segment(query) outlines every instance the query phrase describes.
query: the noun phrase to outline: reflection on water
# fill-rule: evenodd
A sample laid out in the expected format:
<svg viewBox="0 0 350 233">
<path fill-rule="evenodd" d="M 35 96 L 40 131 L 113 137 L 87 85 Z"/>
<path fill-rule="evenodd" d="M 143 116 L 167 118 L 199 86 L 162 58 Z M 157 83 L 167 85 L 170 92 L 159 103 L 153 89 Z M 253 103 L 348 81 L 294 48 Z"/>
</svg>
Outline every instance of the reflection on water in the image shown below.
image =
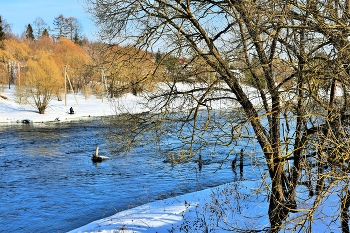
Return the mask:
<svg viewBox="0 0 350 233">
<path fill-rule="evenodd" d="M 217 170 L 221 163 L 213 163 L 203 164 L 201 173 L 198 169 L 198 164 L 194 161 L 172 166 L 168 163 L 163 162 L 166 158 L 160 154 L 155 154 L 153 149 L 147 147 L 137 148 L 127 155 L 123 156 L 117 156 L 113 154 L 113 145 L 108 145 L 102 134 L 107 125 L 100 124 L 98 120 L 90 121 L 63 123 L 53 123 L 46 125 L 10 125 L 0 126 L 0 193 L 1 197 L 0 214 L 0 232 L 64 232 L 77 228 L 90 222 L 113 214 L 117 211 L 121 211 L 147 202 L 214 186 L 231 181 L 236 177 L 232 171 L 230 162 L 223 164 L 221 169 Z M 107 161 L 97 164 L 92 163 L 91 155 L 95 150 L 96 145 L 100 146 L 99 154 L 110 157 Z"/>
</svg>

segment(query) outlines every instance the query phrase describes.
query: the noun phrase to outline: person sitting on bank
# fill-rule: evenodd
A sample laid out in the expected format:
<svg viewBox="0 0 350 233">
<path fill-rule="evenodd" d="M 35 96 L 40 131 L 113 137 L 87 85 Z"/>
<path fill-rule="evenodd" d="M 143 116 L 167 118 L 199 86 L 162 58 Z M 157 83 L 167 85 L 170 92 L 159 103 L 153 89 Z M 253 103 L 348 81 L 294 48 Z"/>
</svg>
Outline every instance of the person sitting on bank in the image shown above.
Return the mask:
<svg viewBox="0 0 350 233">
<path fill-rule="evenodd" d="M 69 114 L 74 114 L 74 111 L 72 107 L 70 107 L 70 111 Z"/>
</svg>

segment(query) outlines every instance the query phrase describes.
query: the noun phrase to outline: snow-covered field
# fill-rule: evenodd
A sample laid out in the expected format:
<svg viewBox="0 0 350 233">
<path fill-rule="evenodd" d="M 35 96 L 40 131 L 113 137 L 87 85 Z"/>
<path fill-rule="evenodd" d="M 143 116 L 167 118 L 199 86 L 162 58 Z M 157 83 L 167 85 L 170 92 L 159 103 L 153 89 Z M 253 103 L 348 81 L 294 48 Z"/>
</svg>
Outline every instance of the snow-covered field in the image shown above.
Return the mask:
<svg viewBox="0 0 350 233">
<path fill-rule="evenodd" d="M 116 113 L 115 104 L 110 102 L 107 98 L 102 99 L 92 95 L 88 98 L 81 94 L 74 95 L 69 93 L 66 98 L 66 104 L 63 96 L 63 101 L 58 101 L 57 98 L 52 99 L 44 114 L 39 114 L 37 109 L 32 104 L 19 104 L 16 95 L 14 87 L 4 89 L 0 94 L 0 123 L 20 123 L 24 120 L 29 120 L 33 123 L 63 121 L 68 121 L 97 116 L 108 116 Z M 119 99 L 124 105 L 128 107 L 131 112 L 137 111 L 137 109 L 142 110 L 137 105 L 137 97 L 130 94 L 127 94 Z M 75 113 L 73 114 L 69 114 L 70 107 L 72 107 Z"/>
<path fill-rule="evenodd" d="M 44 114 L 38 114 L 38 110 L 31 104 L 19 104 L 19 99 L 16 95 L 15 87 L 11 85 L 11 89 L 3 87 L 3 92 L 0 91 L 0 123 L 19 123 L 25 120 L 29 120 L 33 123 L 61 121 L 67 121 L 97 116 L 107 116 L 117 114 L 123 111 L 131 113 L 138 113 L 148 111 L 150 109 L 145 109 L 143 105 L 138 104 L 142 102 L 142 98 L 129 94 L 124 95 L 119 98 L 111 100 L 107 98 L 98 98 L 94 95 L 92 95 L 87 98 L 80 93 L 74 95 L 73 93 L 67 94 L 66 98 L 62 97 L 62 101 L 60 101 L 56 98 L 52 99 Z M 255 89 L 244 86 L 244 90 L 248 93 L 254 104 L 258 104 L 260 100 Z M 232 102 L 226 103 L 224 100 L 219 102 L 215 102 L 211 107 L 215 109 L 220 108 L 224 108 L 227 106 L 233 107 Z M 178 84 L 177 86 L 178 90 L 185 90 L 189 88 L 189 86 L 185 84 Z M 180 101 L 172 103 L 172 107 L 176 108 L 184 103 Z M 71 106 L 76 114 L 68 114 Z M 158 88 L 167 88 L 165 87 L 160 87 Z"/>
</svg>

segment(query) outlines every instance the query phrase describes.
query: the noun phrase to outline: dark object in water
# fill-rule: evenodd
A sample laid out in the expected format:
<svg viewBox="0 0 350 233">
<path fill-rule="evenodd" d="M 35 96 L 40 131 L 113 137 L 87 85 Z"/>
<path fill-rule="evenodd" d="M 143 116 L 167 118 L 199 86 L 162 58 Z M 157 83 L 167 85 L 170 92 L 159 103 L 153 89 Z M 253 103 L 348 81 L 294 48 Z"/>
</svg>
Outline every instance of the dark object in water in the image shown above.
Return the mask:
<svg viewBox="0 0 350 233">
<path fill-rule="evenodd" d="M 231 166 L 234 172 L 237 172 L 235 171 L 236 169 L 237 155 L 236 156 L 232 161 Z"/>
<path fill-rule="evenodd" d="M 240 154 L 239 156 L 240 156 L 239 160 L 240 176 L 243 177 L 243 173 L 244 159 L 243 149 L 240 150 Z M 236 165 L 238 158 L 238 154 L 237 153 L 235 157 L 232 161 L 231 165 L 232 169 L 234 172 L 235 174 L 236 172 Z"/>
<path fill-rule="evenodd" d="M 243 149 L 241 149 L 240 152 L 240 176 L 243 177 L 243 173 L 244 159 Z"/>
<path fill-rule="evenodd" d="M 94 162 L 102 162 L 103 159 L 101 158 L 103 157 L 97 156 L 94 154 L 93 153 L 92 160 Z"/>
<path fill-rule="evenodd" d="M 27 119 L 23 119 L 25 120 L 17 120 L 17 123 L 28 124 L 32 123 L 31 122 L 31 120 Z"/>
<path fill-rule="evenodd" d="M 99 147 L 97 145 L 96 150 L 96 151 L 92 156 L 92 158 L 91 158 L 93 162 L 103 162 L 101 161 L 105 160 L 110 158 L 105 156 L 100 156 L 98 155 L 98 151 Z"/>
</svg>

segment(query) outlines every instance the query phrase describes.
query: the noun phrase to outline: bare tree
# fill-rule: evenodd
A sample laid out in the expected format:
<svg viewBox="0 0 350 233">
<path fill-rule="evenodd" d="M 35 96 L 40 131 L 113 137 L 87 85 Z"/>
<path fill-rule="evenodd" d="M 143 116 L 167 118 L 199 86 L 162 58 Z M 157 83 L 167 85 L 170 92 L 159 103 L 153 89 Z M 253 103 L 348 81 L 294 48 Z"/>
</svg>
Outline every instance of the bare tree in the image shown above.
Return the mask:
<svg viewBox="0 0 350 233">
<path fill-rule="evenodd" d="M 55 36 L 58 40 L 61 37 L 66 37 L 72 41 L 73 41 L 78 44 L 81 41 L 82 35 L 81 36 L 82 30 L 82 26 L 77 18 L 73 17 L 69 17 L 67 18 L 62 15 L 62 14 L 57 17 L 54 20 L 53 25 L 54 23 Z"/>
<path fill-rule="evenodd" d="M 44 20 L 40 17 L 38 17 L 34 20 L 33 25 L 34 26 L 33 30 L 35 34 L 36 35 L 34 35 L 36 39 L 39 39 L 43 34 L 46 29 L 47 32 L 48 28 L 48 27 Z"/>
<path fill-rule="evenodd" d="M 75 42 L 78 41 L 81 36 L 82 27 L 78 19 L 74 17 L 68 17 L 67 20 L 67 25 L 68 37 L 70 40 Z M 75 38 L 77 39 L 74 39 Z"/>
<path fill-rule="evenodd" d="M 285 225 L 285 221 L 291 213 L 298 212 L 300 217 L 296 218 L 294 229 L 302 229 L 308 226 L 310 232 L 315 211 L 330 190 L 335 191 L 336 184 L 342 184 L 341 207 L 341 219 L 344 232 L 348 232 L 348 218 L 347 211 L 349 207 L 348 182 L 342 182 L 348 169 L 348 157 L 344 152 L 348 150 L 348 134 L 346 130 L 348 77 L 349 73 L 348 30 L 349 2 L 331 1 L 247 1 L 228 0 L 224 1 L 134 1 L 88 0 L 91 6 L 90 11 L 95 17 L 101 28 L 101 38 L 108 42 L 127 43 L 138 48 L 150 51 L 155 48 L 162 48 L 165 55 L 157 60 L 160 68 L 168 56 L 186 57 L 189 63 L 181 67 L 183 71 L 195 65 L 195 61 L 203 61 L 209 68 L 205 71 L 213 74 L 193 84 L 191 89 L 179 89 L 179 75 L 164 75 L 163 88 L 156 94 L 148 97 L 148 108 L 152 113 L 133 116 L 128 120 L 128 127 L 118 129 L 124 140 L 121 149 L 128 149 L 138 137 L 146 134 L 154 140 L 170 134 L 184 142 L 189 157 L 202 148 L 208 146 L 208 138 L 216 144 L 225 145 L 232 151 L 241 138 L 251 136 L 251 128 L 262 151 L 270 178 L 269 217 L 272 232 L 279 232 Z M 309 210 L 298 208 L 301 198 L 297 192 L 300 185 L 307 185 L 311 195 L 315 187 L 317 196 L 313 198 L 314 207 Z M 250 79 L 249 84 L 257 91 L 257 96 L 252 95 L 235 72 L 231 70 L 232 65 L 237 67 Z M 217 110 L 213 110 L 212 105 L 219 102 L 227 104 L 231 107 L 220 112 L 220 119 Z M 341 83 L 340 87 L 344 91 L 340 100 L 337 94 L 337 83 Z M 287 68 L 285 72 L 276 74 L 282 65 Z M 332 168 L 324 168 L 328 161 L 332 161 Z M 336 182 L 329 178 L 336 174 Z M 122 115 L 119 120 L 124 120 L 128 115 Z M 125 140 L 127 134 L 131 136 L 129 141 Z M 315 171 L 316 177 L 310 178 Z"/>
<path fill-rule="evenodd" d="M 53 23 L 55 32 L 55 36 L 57 40 L 58 39 L 61 37 L 68 37 L 69 35 L 69 29 L 68 18 L 66 18 L 61 14 L 55 18 Z"/>
</svg>

